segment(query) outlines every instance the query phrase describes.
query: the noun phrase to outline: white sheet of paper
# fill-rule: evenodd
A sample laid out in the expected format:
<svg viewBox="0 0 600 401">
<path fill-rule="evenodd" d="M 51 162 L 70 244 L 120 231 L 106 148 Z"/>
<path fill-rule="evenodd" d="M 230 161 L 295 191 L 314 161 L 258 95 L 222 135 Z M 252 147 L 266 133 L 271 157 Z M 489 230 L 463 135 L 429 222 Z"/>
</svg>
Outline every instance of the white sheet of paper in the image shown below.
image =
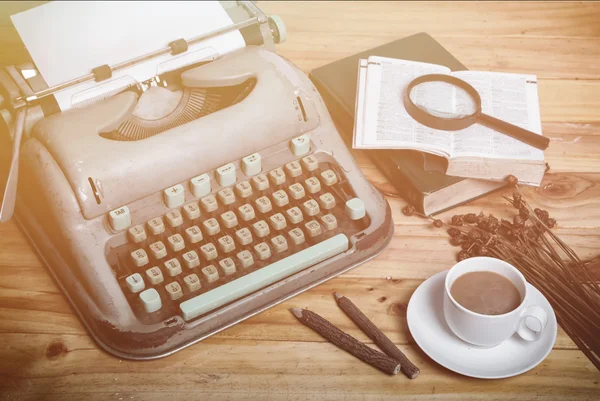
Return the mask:
<svg viewBox="0 0 600 401">
<path fill-rule="evenodd" d="M 142 2 L 134 1 L 114 2 L 110 1 L 62 2 L 54 1 L 11 16 L 12 20 L 40 73 L 50 87 L 90 73 L 92 69 L 105 64 L 112 65 L 164 48 L 170 42 L 181 38 L 189 39 L 232 24 L 231 19 L 218 1 L 162 1 Z M 190 46 L 188 51 L 176 56 L 166 54 L 137 65 L 113 73 L 113 78 L 99 83 L 91 81 L 60 92 L 56 96 L 62 110 L 70 108 L 73 102 L 79 102 L 119 88 L 124 84 L 148 80 L 162 71 L 168 61 L 170 70 L 175 65 L 184 66 L 244 47 L 245 43 L 238 30 Z"/>
</svg>

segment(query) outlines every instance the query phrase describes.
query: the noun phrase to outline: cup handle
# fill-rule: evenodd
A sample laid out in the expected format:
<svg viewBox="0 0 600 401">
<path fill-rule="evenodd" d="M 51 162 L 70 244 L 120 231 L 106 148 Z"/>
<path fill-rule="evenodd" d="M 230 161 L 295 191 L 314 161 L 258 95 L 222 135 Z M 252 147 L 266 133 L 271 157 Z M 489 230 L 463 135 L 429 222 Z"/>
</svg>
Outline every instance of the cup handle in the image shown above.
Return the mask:
<svg viewBox="0 0 600 401">
<path fill-rule="evenodd" d="M 526 307 L 521 316 L 517 330 L 517 333 L 523 340 L 532 342 L 533 341 L 537 341 L 541 336 L 547 324 L 547 314 L 544 309 L 538 306 L 533 305 Z M 537 320 L 540 328 L 539 331 L 531 328 L 527 325 L 527 319 L 530 318 Z"/>
</svg>

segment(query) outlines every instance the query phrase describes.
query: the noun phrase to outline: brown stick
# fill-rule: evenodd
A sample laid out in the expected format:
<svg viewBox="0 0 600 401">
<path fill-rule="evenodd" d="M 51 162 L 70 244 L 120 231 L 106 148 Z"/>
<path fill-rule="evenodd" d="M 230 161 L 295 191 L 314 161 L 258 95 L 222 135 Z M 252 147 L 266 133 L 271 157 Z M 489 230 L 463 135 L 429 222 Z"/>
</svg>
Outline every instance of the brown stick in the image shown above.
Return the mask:
<svg viewBox="0 0 600 401">
<path fill-rule="evenodd" d="M 349 299 L 337 293 L 334 293 L 335 299 L 339 306 L 350 318 L 367 336 L 373 340 L 376 345 L 390 357 L 400 362 L 402 372 L 410 379 L 416 378 L 420 372 L 419 368 L 415 365 L 395 346 L 393 342 L 362 313 Z"/>
<path fill-rule="evenodd" d="M 328 321 L 315 313 L 310 311 L 297 308 L 291 308 L 290 310 L 298 319 L 302 323 L 322 336 L 330 342 L 361 360 L 386 373 L 392 375 L 396 375 L 400 370 L 400 363 L 381 352 L 373 349 L 360 342 L 353 337 L 345 333 Z"/>
</svg>

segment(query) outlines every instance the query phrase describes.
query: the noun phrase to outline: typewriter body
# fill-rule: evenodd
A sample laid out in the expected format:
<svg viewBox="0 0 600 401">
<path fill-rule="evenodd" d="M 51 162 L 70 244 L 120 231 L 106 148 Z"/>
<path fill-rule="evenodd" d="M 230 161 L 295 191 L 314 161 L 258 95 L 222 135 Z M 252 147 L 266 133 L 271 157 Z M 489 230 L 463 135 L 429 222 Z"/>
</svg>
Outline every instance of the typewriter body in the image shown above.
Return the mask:
<svg viewBox="0 0 600 401">
<path fill-rule="evenodd" d="M 378 254 L 391 238 L 393 227 L 389 205 L 364 177 L 339 135 L 318 92 L 304 73 L 273 51 L 274 34 L 265 17 L 253 4 L 242 2 L 229 10 L 235 23 L 249 21 L 255 25 L 245 47 L 209 61 L 170 72 L 161 79 L 169 83 L 138 90 L 125 90 L 87 105 L 45 115 L 38 103 L 30 102 L 21 152 L 15 217 L 99 346 L 124 359 L 149 359 L 164 356 L 203 339 L 352 268 Z M 14 113 L 22 99 L 36 90 L 21 83 L 3 81 L 6 112 Z M 9 129 L 15 118 L 4 118 Z"/>
</svg>

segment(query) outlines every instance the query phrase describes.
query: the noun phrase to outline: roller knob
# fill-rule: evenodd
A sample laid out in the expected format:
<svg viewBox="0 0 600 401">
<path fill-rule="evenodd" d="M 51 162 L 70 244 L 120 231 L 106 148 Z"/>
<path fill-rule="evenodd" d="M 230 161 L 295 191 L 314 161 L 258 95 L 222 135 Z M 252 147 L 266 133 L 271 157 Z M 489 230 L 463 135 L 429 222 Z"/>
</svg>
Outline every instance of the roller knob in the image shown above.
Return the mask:
<svg viewBox="0 0 600 401">
<path fill-rule="evenodd" d="M 272 16 L 268 18 L 269 26 L 273 36 L 275 44 L 280 44 L 286 41 L 287 37 L 287 33 L 285 25 L 283 21 L 280 16 L 276 15 L 272 15 Z"/>
</svg>

